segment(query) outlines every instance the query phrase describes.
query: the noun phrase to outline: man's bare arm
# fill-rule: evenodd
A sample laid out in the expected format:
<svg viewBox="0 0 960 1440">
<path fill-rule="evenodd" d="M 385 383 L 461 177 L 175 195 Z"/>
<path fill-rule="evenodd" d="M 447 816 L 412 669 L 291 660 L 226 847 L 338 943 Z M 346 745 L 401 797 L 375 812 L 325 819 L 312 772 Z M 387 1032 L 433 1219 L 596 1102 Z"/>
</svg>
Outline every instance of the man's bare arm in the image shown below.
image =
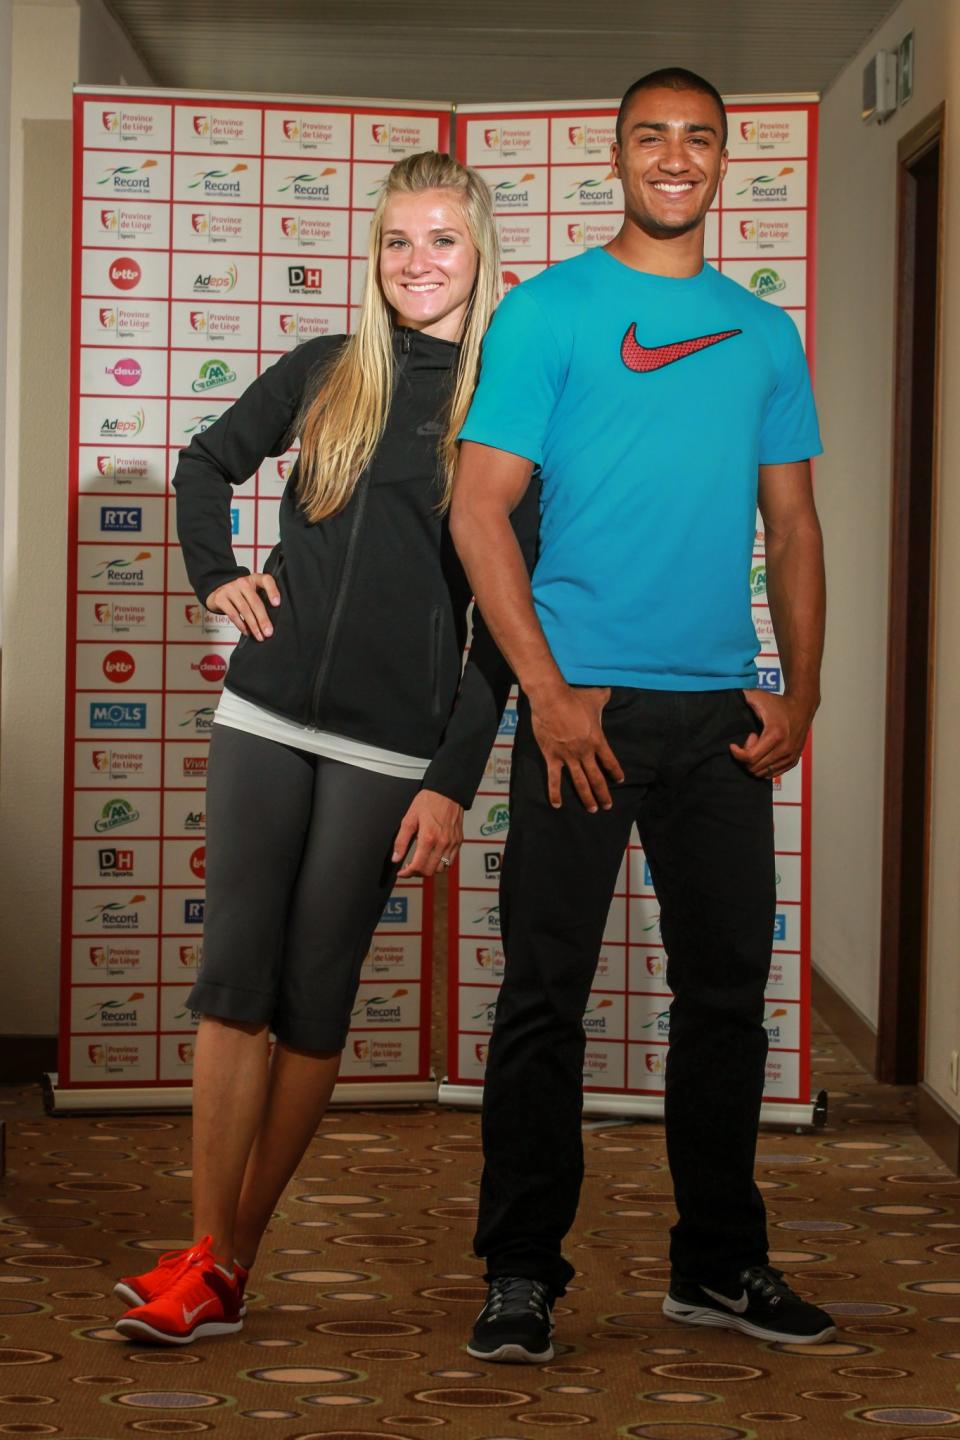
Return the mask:
<svg viewBox="0 0 960 1440">
<path fill-rule="evenodd" d="M 601 766 L 618 782 L 623 774 L 604 737 L 599 717 L 609 691 L 568 686 L 557 666 L 535 612 L 528 573 L 508 518 L 530 485 L 532 462 L 508 452 L 466 441 L 462 445 L 450 516 L 451 533 L 485 621 L 530 702 L 535 735 L 547 761 L 549 798 L 555 807 L 561 804 L 561 774 L 565 766 L 586 809 L 610 808 L 609 790 Z"/>
<path fill-rule="evenodd" d="M 759 691 L 744 692 L 765 727 L 759 736 L 749 738 L 743 747 L 733 746 L 733 752 L 753 774 L 780 774 L 797 764 L 811 723 L 820 702 L 820 677 L 825 625 L 825 583 L 822 537 L 813 497 L 809 461 L 759 467 L 759 506 L 764 521 L 768 599 L 784 677 L 784 695 L 778 696 Z"/>
</svg>

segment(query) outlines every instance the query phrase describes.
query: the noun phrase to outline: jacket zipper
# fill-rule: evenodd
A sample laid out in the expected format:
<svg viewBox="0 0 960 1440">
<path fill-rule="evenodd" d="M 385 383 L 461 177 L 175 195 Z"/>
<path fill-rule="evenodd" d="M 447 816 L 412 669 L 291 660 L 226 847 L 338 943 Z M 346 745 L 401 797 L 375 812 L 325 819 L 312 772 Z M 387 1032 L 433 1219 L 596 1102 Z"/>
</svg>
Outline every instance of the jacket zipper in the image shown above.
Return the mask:
<svg viewBox="0 0 960 1440">
<path fill-rule="evenodd" d="M 331 617 L 323 652 L 317 669 L 311 703 L 311 721 L 314 728 L 320 728 L 320 708 L 333 654 L 335 642 L 347 601 L 357 545 L 367 502 L 369 487 L 369 471 L 358 480 L 355 512 L 348 539 L 337 599 Z M 410 338 L 408 330 L 401 332 L 401 360 L 395 371 L 394 390 L 395 395 L 400 372 L 404 368 L 405 358 L 410 353 Z"/>
</svg>

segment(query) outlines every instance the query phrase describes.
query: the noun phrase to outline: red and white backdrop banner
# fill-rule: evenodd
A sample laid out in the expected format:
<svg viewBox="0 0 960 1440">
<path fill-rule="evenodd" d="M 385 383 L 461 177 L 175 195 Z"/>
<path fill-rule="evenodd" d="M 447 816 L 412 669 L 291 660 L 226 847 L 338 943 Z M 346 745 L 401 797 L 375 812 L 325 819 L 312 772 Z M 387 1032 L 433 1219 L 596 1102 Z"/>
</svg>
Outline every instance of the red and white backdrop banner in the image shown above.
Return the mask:
<svg viewBox="0 0 960 1440">
<path fill-rule="evenodd" d="M 140 1093 L 190 1085 L 196 1017 L 186 1000 L 203 955 L 206 747 L 234 633 L 192 595 L 177 543 L 171 481 L 180 448 L 217 418 L 282 352 L 314 336 L 349 331 L 361 293 L 370 216 L 385 172 L 402 155 L 449 145 L 449 110 L 384 102 L 330 103 L 153 92 L 78 90 L 74 103 L 74 220 L 63 927 L 59 1070 L 52 1092 L 135 1090 Z M 377 1081 L 412 1099 L 428 1094 L 432 888 L 399 886 L 387 905 L 364 969 L 338 1091 L 370 1100 Z M 235 492 L 230 515 L 238 562 L 259 570 L 278 537 L 278 504 L 296 452 L 271 460 Z"/>
<path fill-rule="evenodd" d="M 600 103 L 497 108 L 466 105 L 458 111 L 457 153 L 486 176 L 494 195 L 508 287 L 593 246 L 608 243 L 620 226 L 623 192 L 608 163 L 617 105 Z M 729 170 L 706 223 L 706 260 L 768 303 L 785 307 L 797 325 L 812 361 L 817 130 L 818 108 L 810 98 L 729 102 Z M 585 1014 L 587 1108 L 657 1113 L 661 1109 L 670 1005 L 656 899 L 642 849 L 637 842 L 628 847 L 611 907 L 593 991 Z M 461 859 L 450 878 L 448 1072 L 439 1097 L 457 1104 L 478 1101 L 502 967 L 497 885 L 509 817 L 509 775 L 515 710 L 506 715 L 476 803 L 467 816 Z M 770 1118 L 811 1119 L 809 1033 L 810 747 L 800 765 L 775 785 L 777 900 L 773 959 L 765 1015 L 769 1044 L 764 1113 Z M 766 594 L 763 532 L 759 515 L 750 581 L 759 648 L 759 685 L 771 691 L 782 690 L 782 677 Z"/>
</svg>

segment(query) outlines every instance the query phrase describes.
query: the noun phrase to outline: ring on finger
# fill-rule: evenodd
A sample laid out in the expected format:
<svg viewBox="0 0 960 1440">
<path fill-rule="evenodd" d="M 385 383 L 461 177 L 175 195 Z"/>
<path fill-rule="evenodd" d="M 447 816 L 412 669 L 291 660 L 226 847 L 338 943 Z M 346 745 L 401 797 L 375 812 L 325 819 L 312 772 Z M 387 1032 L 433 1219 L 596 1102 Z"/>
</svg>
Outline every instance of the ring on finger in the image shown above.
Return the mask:
<svg viewBox="0 0 960 1440">
<path fill-rule="evenodd" d="M 450 857 L 444 856 L 440 858 L 439 863 L 441 867 L 445 869 L 450 867 L 452 861 Z"/>
</svg>

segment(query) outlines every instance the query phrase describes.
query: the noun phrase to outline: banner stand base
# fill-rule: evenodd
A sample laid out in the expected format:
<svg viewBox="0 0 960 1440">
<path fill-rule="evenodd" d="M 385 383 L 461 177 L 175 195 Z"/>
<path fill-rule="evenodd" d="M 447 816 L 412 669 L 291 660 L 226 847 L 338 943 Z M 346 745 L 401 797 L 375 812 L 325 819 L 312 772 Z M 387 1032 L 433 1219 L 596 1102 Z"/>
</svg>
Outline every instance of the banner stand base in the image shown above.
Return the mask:
<svg viewBox="0 0 960 1440">
<path fill-rule="evenodd" d="M 584 1097 L 583 1115 L 616 1117 L 626 1120 L 663 1120 L 663 1097 L 609 1093 L 586 1093 Z M 760 1123 L 766 1125 L 795 1127 L 799 1130 L 823 1127 L 826 1123 L 828 1103 L 827 1091 L 822 1090 L 808 1102 L 767 1102 L 761 1106 Z M 445 1078 L 439 1085 L 437 1099 L 439 1104 L 467 1108 L 479 1108 L 482 1102 L 483 1086 L 479 1085 L 454 1084 Z"/>
<path fill-rule="evenodd" d="M 139 1112 L 144 1111 L 189 1112 L 192 1108 L 192 1086 L 59 1087 L 57 1073 L 46 1073 L 42 1078 L 44 1107 L 47 1114 L 60 1115 L 96 1112 Z M 355 1107 L 364 1108 L 401 1105 L 419 1105 L 436 1101 L 438 1088 L 435 1076 L 425 1080 L 370 1082 L 341 1082 L 335 1086 L 330 1103 L 332 1107 Z"/>
</svg>

